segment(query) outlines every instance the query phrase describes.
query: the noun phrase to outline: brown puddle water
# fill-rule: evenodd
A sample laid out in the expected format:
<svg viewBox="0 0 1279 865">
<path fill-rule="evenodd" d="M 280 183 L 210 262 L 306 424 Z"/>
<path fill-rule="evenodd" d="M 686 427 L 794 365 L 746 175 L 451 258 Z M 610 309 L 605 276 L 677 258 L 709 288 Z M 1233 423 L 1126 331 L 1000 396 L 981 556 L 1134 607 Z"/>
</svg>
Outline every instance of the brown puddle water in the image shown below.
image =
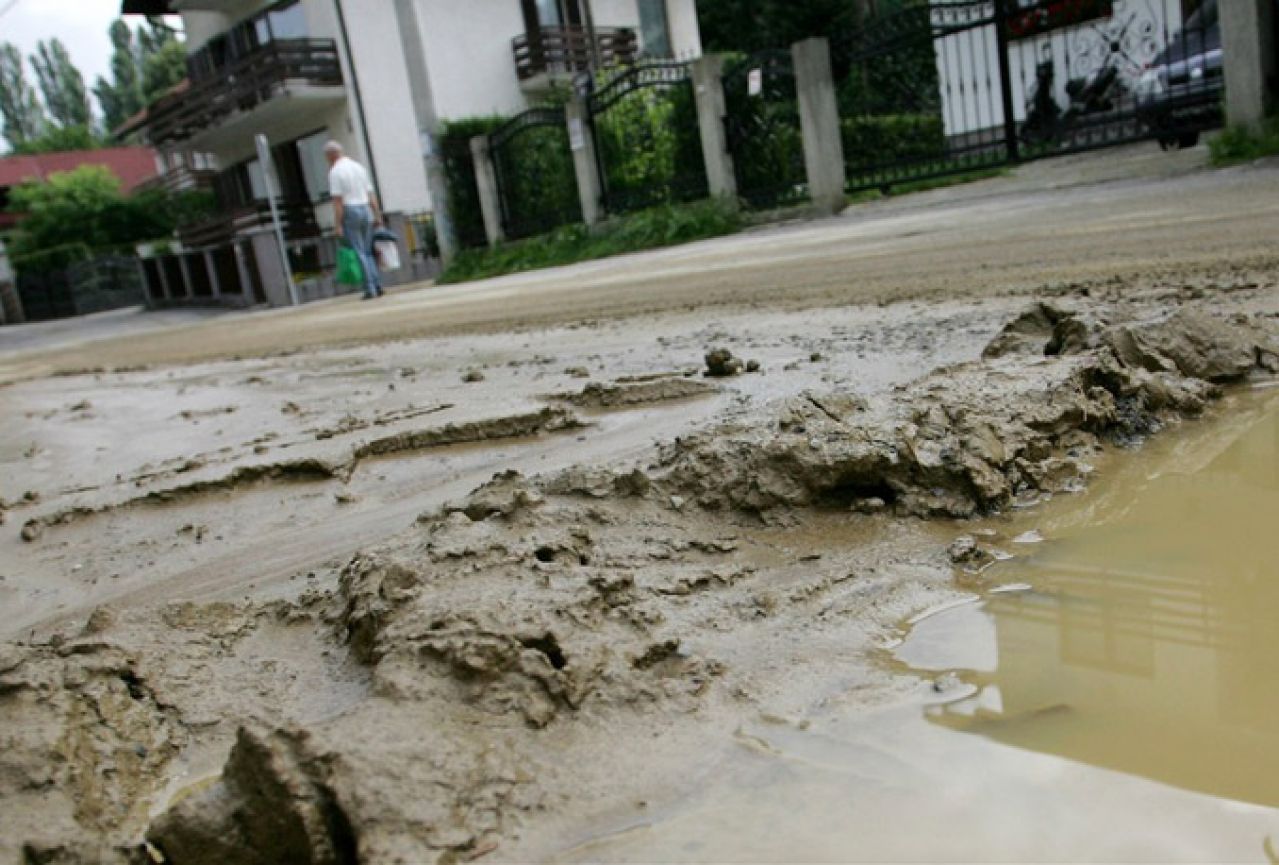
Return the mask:
<svg viewBox="0 0 1279 865">
<path fill-rule="evenodd" d="M 1138 453 L 1119 457 L 1085 495 L 1063 498 L 994 526 L 1002 538 L 995 544 L 1017 555 L 983 574 L 992 589 L 981 601 L 947 609 L 917 621 L 889 660 L 892 669 L 928 679 L 908 700 L 865 713 L 854 694 L 799 726 L 756 724 L 740 736 L 747 744 L 691 797 L 565 854 L 565 861 L 898 861 L 1279 861 L 1279 393 L 1271 388 L 1235 398 L 1216 421 L 1186 426 Z M 1020 545 L 1009 540 L 1033 529 L 1044 542 Z"/>
</svg>

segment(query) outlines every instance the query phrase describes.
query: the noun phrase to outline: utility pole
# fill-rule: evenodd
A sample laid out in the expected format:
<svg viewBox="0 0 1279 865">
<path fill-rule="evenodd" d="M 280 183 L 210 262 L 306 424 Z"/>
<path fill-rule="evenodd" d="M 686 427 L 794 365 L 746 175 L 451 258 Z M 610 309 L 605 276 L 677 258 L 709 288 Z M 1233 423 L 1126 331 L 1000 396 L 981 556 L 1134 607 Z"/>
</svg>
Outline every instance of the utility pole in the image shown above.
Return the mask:
<svg viewBox="0 0 1279 865">
<path fill-rule="evenodd" d="M 440 123 L 436 114 L 416 7 L 416 0 L 395 0 L 395 9 L 409 81 L 411 97 L 430 194 L 432 199 L 435 224 L 442 262 L 446 265 L 452 261 L 457 252 L 458 245 L 448 205 L 447 182 L 439 149 Z"/>
</svg>

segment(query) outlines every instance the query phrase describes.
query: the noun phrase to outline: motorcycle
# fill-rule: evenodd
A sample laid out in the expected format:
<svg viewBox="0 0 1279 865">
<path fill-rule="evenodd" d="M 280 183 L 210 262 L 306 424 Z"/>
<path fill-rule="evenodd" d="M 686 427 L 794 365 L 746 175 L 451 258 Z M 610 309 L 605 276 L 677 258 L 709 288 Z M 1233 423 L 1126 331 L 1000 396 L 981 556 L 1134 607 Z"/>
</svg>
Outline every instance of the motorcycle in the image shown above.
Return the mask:
<svg viewBox="0 0 1279 865">
<path fill-rule="evenodd" d="M 1055 81 L 1055 64 L 1051 58 L 1038 64 L 1036 72 L 1036 84 L 1027 104 L 1026 118 L 1018 132 L 1022 142 L 1031 145 L 1050 143 L 1064 136 L 1086 116 L 1115 110 L 1125 95 L 1127 89 L 1121 77 L 1119 67 L 1109 59 L 1100 69 L 1090 75 L 1068 81 L 1065 90 L 1070 103 L 1063 112 L 1054 97 Z"/>
</svg>

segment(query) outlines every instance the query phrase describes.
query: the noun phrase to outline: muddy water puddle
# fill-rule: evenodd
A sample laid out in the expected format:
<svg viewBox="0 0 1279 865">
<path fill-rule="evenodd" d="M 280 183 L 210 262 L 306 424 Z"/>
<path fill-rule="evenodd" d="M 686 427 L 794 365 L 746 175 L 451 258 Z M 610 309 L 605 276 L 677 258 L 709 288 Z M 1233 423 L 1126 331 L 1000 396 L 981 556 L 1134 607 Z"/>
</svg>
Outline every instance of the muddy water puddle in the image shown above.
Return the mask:
<svg viewBox="0 0 1279 865">
<path fill-rule="evenodd" d="M 869 711 L 857 692 L 832 696 L 807 718 L 783 722 L 763 714 L 737 731 L 729 757 L 687 797 L 629 816 L 562 854 L 561 861 L 1194 861 L 1279 861 L 1279 526 L 1279 393 L 1270 388 L 1239 397 L 1215 420 L 1186 426 L 1140 452 L 1111 459 L 1090 491 L 985 526 L 984 544 L 1016 553 L 982 572 L 983 597 L 918 619 L 882 657 L 905 695 Z"/>
</svg>

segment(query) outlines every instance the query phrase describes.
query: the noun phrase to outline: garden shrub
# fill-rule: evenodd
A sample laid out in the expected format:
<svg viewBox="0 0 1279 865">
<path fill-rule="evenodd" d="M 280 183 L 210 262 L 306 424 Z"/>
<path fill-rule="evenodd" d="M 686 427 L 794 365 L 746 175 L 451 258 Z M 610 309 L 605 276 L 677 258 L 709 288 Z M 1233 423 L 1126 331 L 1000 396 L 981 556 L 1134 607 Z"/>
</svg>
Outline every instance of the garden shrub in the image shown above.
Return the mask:
<svg viewBox="0 0 1279 865">
<path fill-rule="evenodd" d="M 943 121 L 939 115 L 927 114 L 903 114 L 846 118 L 840 123 L 847 168 L 850 179 L 862 173 L 890 166 L 939 160 L 945 157 L 946 145 Z"/>
<path fill-rule="evenodd" d="M 462 248 L 483 247 L 487 242 L 470 145 L 471 138 L 491 132 L 506 122 L 506 118 L 492 116 L 462 119 L 445 123 L 438 144 L 449 194 L 449 211 L 458 243 Z"/>
</svg>

